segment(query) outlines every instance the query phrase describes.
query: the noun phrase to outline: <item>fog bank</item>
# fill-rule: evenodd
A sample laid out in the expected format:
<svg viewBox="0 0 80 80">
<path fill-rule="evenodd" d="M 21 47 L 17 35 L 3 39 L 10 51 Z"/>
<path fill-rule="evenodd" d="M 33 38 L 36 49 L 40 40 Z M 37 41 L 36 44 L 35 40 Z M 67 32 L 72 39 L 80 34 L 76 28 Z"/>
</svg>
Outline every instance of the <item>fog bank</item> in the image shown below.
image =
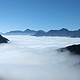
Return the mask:
<svg viewBox="0 0 80 80">
<path fill-rule="evenodd" d="M 60 48 L 65 47 L 69 45 L 76 44 L 80 43 L 80 38 L 76 38 L 60 37 L 39 37 L 29 36 L 13 35 L 4 36 L 6 37 L 11 41 L 7 44 L 0 44 L 0 78 L 1 78 L 0 80 L 79 80 L 80 78 L 80 65 L 78 64 L 80 60 L 80 56 L 74 55 L 76 56 L 69 55 L 69 52 L 60 53 L 57 51 L 56 50 Z"/>
</svg>

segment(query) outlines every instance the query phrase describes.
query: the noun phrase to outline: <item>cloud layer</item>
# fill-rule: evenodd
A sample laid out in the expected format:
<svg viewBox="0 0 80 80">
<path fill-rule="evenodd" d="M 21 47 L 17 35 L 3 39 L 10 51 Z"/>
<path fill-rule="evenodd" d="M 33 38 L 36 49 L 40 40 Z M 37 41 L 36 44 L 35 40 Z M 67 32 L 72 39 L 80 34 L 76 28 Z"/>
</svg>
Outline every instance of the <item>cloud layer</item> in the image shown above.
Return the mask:
<svg viewBox="0 0 80 80">
<path fill-rule="evenodd" d="M 72 44 L 76 44 L 80 43 L 80 38 L 76 38 L 60 37 L 40 37 L 28 36 L 24 36 L 18 35 L 13 36 L 9 35 L 11 36 L 5 36 L 11 41 L 7 44 L 0 44 L 0 78 L 2 78 L 4 80 L 79 80 L 80 78 L 79 73 L 80 75 L 80 66 L 77 66 L 80 60 L 79 61 L 80 56 L 73 56 L 68 54 L 68 52 L 62 53 L 57 52 L 56 49 L 67 46 Z"/>
</svg>

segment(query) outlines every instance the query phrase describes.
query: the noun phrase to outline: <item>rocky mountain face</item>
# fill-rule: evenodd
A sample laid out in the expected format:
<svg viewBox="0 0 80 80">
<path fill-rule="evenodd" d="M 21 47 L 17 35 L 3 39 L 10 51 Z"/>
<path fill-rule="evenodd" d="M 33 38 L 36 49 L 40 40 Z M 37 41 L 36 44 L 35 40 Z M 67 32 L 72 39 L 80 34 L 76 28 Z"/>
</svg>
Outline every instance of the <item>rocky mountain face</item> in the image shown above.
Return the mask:
<svg viewBox="0 0 80 80">
<path fill-rule="evenodd" d="M 6 38 L 4 38 L 4 37 L 0 35 L 0 43 L 8 43 L 9 40 Z"/>
<path fill-rule="evenodd" d="M 73 54 L 75 54 L 80 55 L 80 44 L 76 44 L 78 45 L 71 45 L 64 48 L 59 49 L 60 52 L 65 52 L 67 50 Z"/>
</svg>

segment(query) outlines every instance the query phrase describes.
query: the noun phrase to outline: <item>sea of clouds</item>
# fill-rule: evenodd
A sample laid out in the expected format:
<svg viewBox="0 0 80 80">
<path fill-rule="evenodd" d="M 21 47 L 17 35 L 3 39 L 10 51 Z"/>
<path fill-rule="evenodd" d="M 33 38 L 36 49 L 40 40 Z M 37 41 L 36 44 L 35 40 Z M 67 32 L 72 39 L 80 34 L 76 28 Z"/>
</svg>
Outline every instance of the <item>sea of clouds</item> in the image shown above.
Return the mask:
<svg viewBox="0 0 80 80">
<path fill-rule="evenodd" d="M 0 80 L 79 80 L 80 78 L 80 64 L 79 66 L 80 60 L 80 56 L 74 55 L 70 55 L 68 51 L 63 53 L 58 52 L 57 49 L 68 46 L 69 45 L 75 44 L 79 44 L 80 42 L 80 38 L 76 38 L 62 37 L 39 37 L 18 35 L 4 35 L 4 37 L 8 38 L 10 40 L 8 44 L 0 44 Z"/>
</svg>

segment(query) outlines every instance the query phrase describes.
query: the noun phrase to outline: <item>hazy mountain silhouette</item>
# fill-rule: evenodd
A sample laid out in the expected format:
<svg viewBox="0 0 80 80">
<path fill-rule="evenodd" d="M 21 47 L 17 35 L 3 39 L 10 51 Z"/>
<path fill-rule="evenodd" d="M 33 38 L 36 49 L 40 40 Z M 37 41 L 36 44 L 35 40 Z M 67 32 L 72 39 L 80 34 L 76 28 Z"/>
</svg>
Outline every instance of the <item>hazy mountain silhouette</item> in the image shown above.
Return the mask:
<svg viewBox="0 0 80 80">
<path fill-rule="evenodd" d="M 80 29 L 78 30 L 73 31 L 69 31 L 68 29 L 63 28 L 59 30 L 51 30 L 47 32 L 44 32 L 44 35 L 43 33 L 39 31 L 32 36 L 59 36 L 72 37 L 80 37 Z"/>
<path fill-rule="evenodd" d="M 3 34 L 8 35 L 33 35 L 37 32 L 34 30 L 27 29 L 24 31 L 17 30 L 15 31 L 11 31 Z"/>
<path fill-rule="evenodd" d="M 33 35 L 38 31 L 27 29 L 24 31 L 22 32 L 26 34 L 29 35 Z"/>
<path fill-rule="evenodd" d="M 46 32 L 42 30 L 40 30 L 36 32 L 33 36 L 46 36 Z"/>
<path fill-rule="evenodd" d="M 63 28 L 59 30 L 51 30 L 47 32 L 47 36 L 68 36 L 69 34 L 68 33 L 69 31 L 67 29 Z"/>
<path fill-rule="evenodd" d="M 27 29 L 24 31 L 17 30 L 15 31 L 11 31 L 3 34 L 8 35 L 26 35 L 39 36 L 59 36 L 72 37 L 80 37 L 80 28 L 79 30 L 71 31 L 67 30 L 69 29 L 63 28 L 59 30 L 51 30 L 47 32 L 46 32 L 42 30 L 38 30 L 38 31 Z"/>
</svg>

